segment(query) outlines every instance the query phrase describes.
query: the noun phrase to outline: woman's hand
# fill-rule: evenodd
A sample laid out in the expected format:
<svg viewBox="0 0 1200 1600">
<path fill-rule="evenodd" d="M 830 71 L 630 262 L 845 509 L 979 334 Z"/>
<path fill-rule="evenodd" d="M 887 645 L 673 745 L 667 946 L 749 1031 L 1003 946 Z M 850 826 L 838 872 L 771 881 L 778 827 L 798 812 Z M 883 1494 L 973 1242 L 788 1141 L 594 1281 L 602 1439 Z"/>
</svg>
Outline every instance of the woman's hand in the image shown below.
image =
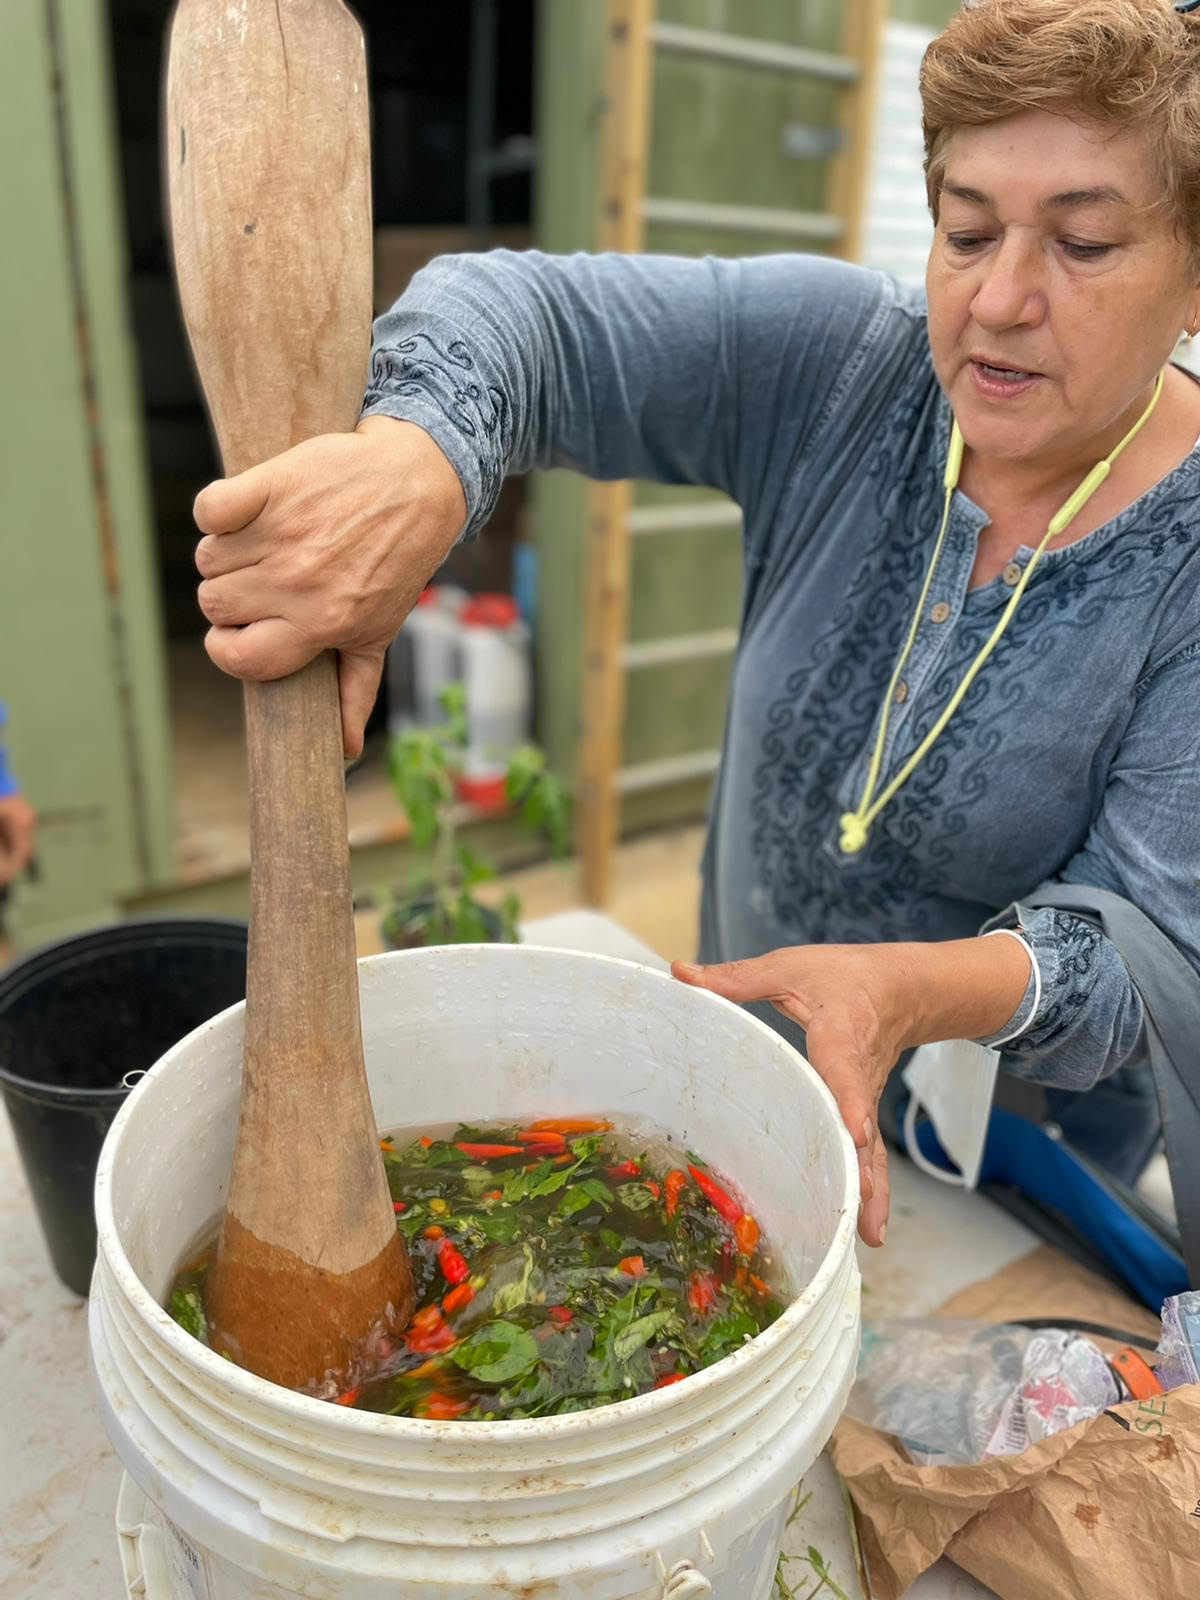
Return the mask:
<svg viewBox="0 0 1200 1600">
<path fill-rule="evenodd" d="M 1028 983 L 1031 961 L 1019 942 L 1008 938 L 979 938 L 935 944 L 813 945 L 778 949 L 760 958 L 703 967 L 676 962 L 671 969 L 676 978 L 741 1003 L 768 1001 L 806 1031 L 807 1058 L 832 1091 L 857 1150 L 861 1189 L 860 1235 L 868 1245 L 883 1245 L 886 1236 L 889 1202 L 887 1151 L 878 1127 L 877 1106 L 884 1084 L 902 1052 L 920 1043 L 949 1038 L 980 1038 L 1000 1031 L 1018 1009 Z"/>
<path fill-rule="evenodd" d="M 260 681 L 294 673 L 325 649 L 337 649 L 345 755 L 361 752 L 363 729 L 377 693 L 385 652 L 420 593 L 454 544 L 467 515 L 458 476 L 433 440 L 416 425 L 383 417 L 364 418 L 354 433 L 319 436 L 237 476 L 212 483 L 197 496 L 193 514 L 203 537 L 196 550 L 200 608 L 211 624 L 205 646 L 214 664 L 234 676 Z"/>
</svg>

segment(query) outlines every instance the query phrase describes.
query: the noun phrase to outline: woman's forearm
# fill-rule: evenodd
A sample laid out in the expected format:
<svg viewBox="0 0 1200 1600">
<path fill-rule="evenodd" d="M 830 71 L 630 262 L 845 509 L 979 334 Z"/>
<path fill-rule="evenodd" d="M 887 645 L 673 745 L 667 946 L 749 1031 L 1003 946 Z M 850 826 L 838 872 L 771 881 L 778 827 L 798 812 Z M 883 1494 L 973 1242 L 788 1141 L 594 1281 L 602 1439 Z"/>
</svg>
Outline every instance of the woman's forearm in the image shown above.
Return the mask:
<svg viewBox="0 0 1200 1600">
<path fill-rule="evenodd" d="M 1002 1031 L 1020 1008 L 1031 976 L 1031 958 L 1021 940 L 1002 935 L 931 943 L 914 943 L 877 947 L 892 952 L 896 965 L 897 1005 L 905 1021 L 902 1032 L 904 1048 L 949 1039 L 985 1039 Z"/>
</svg>

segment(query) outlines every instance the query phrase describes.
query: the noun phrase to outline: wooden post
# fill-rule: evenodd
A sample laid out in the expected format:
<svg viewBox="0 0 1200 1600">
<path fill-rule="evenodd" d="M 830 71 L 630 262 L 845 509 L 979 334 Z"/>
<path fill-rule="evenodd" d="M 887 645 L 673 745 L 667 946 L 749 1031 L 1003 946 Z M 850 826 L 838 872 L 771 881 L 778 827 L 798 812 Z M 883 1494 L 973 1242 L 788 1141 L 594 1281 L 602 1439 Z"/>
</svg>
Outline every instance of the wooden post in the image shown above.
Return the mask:
<svg viewBox="0 0 1200 1600">
<path fill-rule="evenodd" d="M 843 90 L 839 98 L 838 123 L 843 138 L 839 153 L 830 164 L 827 209 L 844 220 L 844 232 L 836 253 L 847 261 L 861 260 L 870 168 L 872 136 L 882 53 L 882 34 L 889 12 L 888 0 L 848 0 L 844 21 L 843 54 L 857 61 L 860 69 L 857 80 Z"/>
<path fill-rule="evenodd" d="M 629 523 L 633 486 L 625 481 L 597 484 L 590 490 L 585 552 L 584 639 L 578 774 L 578 840 L 582 858 L 584 895 L 591 905 L 604 905 L 610 892 L 611 858 L 618 828 L 619 802 L 615 779 L 619 767 L 624 706 L 624 677 L 620 655 L 627 631 L 630 556 Z M 596 231 L 597 248 L 606 251 L 637 252 L 644 247 L 642 208 L 650 134 L 652 55 L 649 34 L 654 0 L 607 0 L 603 118 L 600 146 L 599 212 Z"/>
</svg>

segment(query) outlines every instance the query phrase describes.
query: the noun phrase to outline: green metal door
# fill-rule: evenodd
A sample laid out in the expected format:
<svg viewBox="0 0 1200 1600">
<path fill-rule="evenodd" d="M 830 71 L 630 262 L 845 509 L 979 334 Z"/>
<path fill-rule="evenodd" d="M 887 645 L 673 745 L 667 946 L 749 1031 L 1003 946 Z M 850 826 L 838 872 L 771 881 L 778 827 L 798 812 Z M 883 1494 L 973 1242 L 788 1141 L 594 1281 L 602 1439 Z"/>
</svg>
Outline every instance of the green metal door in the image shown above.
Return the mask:
<svg viewBox="0 0 1200 1600">
<path fill-rule="evenodd" d="M 140 414 L 128 328 L 104 7 L 99 0 L 19 0 L 0 8 L 0 180 L 6 245 L 0 256 L 0 349 L 6 381 L 0 408 L 5 493 L 0 565 L 0 698 L 8 704 L 11 763 L 41 818 L 37 880 L 19 885 L 9 909 L 9 932 L 24 944 L 115 914 L 121 900 L 169 876 L 172 851 L 162 637 L 150 544 Z"/>
</svg>

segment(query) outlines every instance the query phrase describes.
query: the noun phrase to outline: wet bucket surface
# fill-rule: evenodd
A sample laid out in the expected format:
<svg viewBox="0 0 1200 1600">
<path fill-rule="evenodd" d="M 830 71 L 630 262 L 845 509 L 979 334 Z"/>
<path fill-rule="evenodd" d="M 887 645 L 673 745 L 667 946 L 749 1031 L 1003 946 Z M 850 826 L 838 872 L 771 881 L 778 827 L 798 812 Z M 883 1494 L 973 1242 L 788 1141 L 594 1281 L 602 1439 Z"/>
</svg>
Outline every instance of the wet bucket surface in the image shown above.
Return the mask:
<svg viewBox="0 0 1200 1600">
<path fill-rule="evenodd" d="M 131 1097 L 108 1136 L 97 1176 L 98 1262 L 88 1321 L 104 1424 L 148 1506 L 119 1515 L 129 1592 L 153 1600 L 645 1600 L 768 1600 L 791 1493 L 826 1441 L 845 1402 L 858 1352 L 859 1285 L 854 1246 L 859 1178 L 853 1148 L 825 1084 L 774 1031 L 735 1006 L 626 961 L 526 946 L 463 946 L 384 955 L 359 963 L 364 1045 L 374 1108 L 381 1128 L 598 1113 L 668 1129 L 744 1186 L 795 1293 L 780 1319 L 733 1354 L 679 1385 L 595 1410 L 529 1421 L 446 1423 L 358 1412 L 287 1392 L 229 1364 L 185 1334 L 160 1307 L 176 1264 L 223 1203 L 236 1132 L 243 1012 L 238 1006 L 175 1046 Z"/>
<path fill-rule="evenodd" d="M 106 1132 L 130 1091 L 121 1081 L 128 1073 L 145 1071 L 185 1034 L 245 996 L 246 925 L 230 919 L 157 919 L 99 928 L 30 954 L 0 974 L 0 1086 L 56 1272 L 66 1287 L 83 1297 L 88 1291 L 97 1246 L 92 1195 L 97 1160 Z"/>
</svg>

